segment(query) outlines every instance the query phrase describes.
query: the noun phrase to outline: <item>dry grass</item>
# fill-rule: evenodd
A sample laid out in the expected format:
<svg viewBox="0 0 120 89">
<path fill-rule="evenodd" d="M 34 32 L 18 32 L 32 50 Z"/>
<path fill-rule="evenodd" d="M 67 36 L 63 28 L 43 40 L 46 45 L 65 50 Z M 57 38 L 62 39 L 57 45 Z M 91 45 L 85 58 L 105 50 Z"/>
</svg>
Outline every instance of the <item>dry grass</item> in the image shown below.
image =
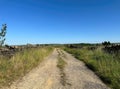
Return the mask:
<svg viewBox="0 0 120 89">
<path fill-rule="evenodd" d="M 45 48 L 31 49 L 25 50 L 22 52 L 20 52 L 16 54 L 10 59 L 9 60 L 4 58 L 4 60 L 1 56 L 0 63 L 0 86 L 4 86 L 9 85 L 15 80 L 23 76 L 28 72 L 35 67 L 41 62 L 42 62 L 44 58 L 50 54 L 52 52 L 53 48 L 49 47 L 43 47 Z"/>
</svg>

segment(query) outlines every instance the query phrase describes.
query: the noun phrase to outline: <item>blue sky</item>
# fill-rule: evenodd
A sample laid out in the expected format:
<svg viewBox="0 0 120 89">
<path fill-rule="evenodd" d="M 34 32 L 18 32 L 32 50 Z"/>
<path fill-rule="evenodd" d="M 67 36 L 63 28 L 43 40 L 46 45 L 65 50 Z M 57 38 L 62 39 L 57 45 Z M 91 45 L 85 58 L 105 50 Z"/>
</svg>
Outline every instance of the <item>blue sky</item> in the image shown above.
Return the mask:
<svg viewBox="0 0 120 89">
<path fill-rule="evenodd" d="M 120 42 L 120 0 L 0 0 L 0 28 L 4 22 L 5 23 L 6 23 L 8 27 L 7 29 L 6 40 L 5 44 L 20 44 L 35 43 L 33 44 L 40 43 L 89 43 L 93 43 L 105 41 L 105 40 L 113 42 Z"/>
</svg>

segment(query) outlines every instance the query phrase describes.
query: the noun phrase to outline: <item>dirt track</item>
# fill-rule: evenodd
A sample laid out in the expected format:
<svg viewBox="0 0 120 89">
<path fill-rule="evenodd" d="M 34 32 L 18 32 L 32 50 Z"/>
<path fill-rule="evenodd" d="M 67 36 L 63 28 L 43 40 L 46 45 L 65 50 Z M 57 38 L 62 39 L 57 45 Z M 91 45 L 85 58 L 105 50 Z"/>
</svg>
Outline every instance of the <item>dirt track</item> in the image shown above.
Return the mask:
<svg viewBox="0 0 120 89">
<path fill-rule="evenodd" d="M 77 60 L 69 54 L 65 52 L 58 49 L 58 50 L 55 49 L 53 53 L 41 63 L 38 67 L 34 69 L 21 79 L 15 82 L 8 88 L 3 88 L 6 89 L 110 89 L 104 85 L 98 77 L 90 70 L 86 67 L 85 66 L 83 62 Z M 64 69 L 65 76 L 64 80 L 66 84 L 63 85 L 60 81 L 61 81 L 61 77 L 59 68 L 57 66 L 58 57 L 58 53 L 59 53 L 62 59 L 67 63 Z"/>
</svg>

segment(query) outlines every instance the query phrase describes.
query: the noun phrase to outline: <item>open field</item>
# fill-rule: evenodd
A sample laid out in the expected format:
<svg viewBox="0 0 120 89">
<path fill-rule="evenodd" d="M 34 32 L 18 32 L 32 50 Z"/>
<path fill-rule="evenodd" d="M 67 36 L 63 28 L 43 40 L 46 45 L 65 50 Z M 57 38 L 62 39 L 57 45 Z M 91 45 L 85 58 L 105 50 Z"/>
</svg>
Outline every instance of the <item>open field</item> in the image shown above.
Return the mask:
<svg viewBox="0 0 120 89">
<path fill-rule="evenodd" d="M 84 46 L 78 47 L 77 45 L 76 49 L 74 46 L 74 48 L 66 47 L 65 50 L 70 53 L 74 55 L 77 59 L 84 61 L 86 65 L 87 66 L 95 72 L 105 83 L 113 89 L 120 89 L 120 83 L 119 85 L 120 81 L 120 52 L 114 53 L 111 51 L 110 50 L 111 54 L 107 52 L 102 50 L 103 47 L 99 46 L 94 46 L 97 48 L 94 48 L 90 46 Z"/>
</svg>

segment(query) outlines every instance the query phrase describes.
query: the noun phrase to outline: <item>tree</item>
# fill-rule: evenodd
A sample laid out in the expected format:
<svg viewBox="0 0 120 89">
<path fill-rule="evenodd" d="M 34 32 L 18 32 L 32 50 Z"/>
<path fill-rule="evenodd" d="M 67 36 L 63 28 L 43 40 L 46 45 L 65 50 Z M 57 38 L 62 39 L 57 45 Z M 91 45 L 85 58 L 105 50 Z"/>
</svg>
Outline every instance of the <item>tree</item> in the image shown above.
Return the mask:
<svg viewBox="0 0 120 89">
<path fill-rule="evenodd" d="M 1 29 L 0 36 L 0 45 L 1 47 L 4 43 L 6 39 L 5 38 L 7 27 L 7 25 L 5 24 L 3 24 Z"/>
<path fill-rule="evenodd" d="M 107 46 L 111 45 L 110 41 L 104 41 L 102 44 L 102 45 Z"/>
</svg>

